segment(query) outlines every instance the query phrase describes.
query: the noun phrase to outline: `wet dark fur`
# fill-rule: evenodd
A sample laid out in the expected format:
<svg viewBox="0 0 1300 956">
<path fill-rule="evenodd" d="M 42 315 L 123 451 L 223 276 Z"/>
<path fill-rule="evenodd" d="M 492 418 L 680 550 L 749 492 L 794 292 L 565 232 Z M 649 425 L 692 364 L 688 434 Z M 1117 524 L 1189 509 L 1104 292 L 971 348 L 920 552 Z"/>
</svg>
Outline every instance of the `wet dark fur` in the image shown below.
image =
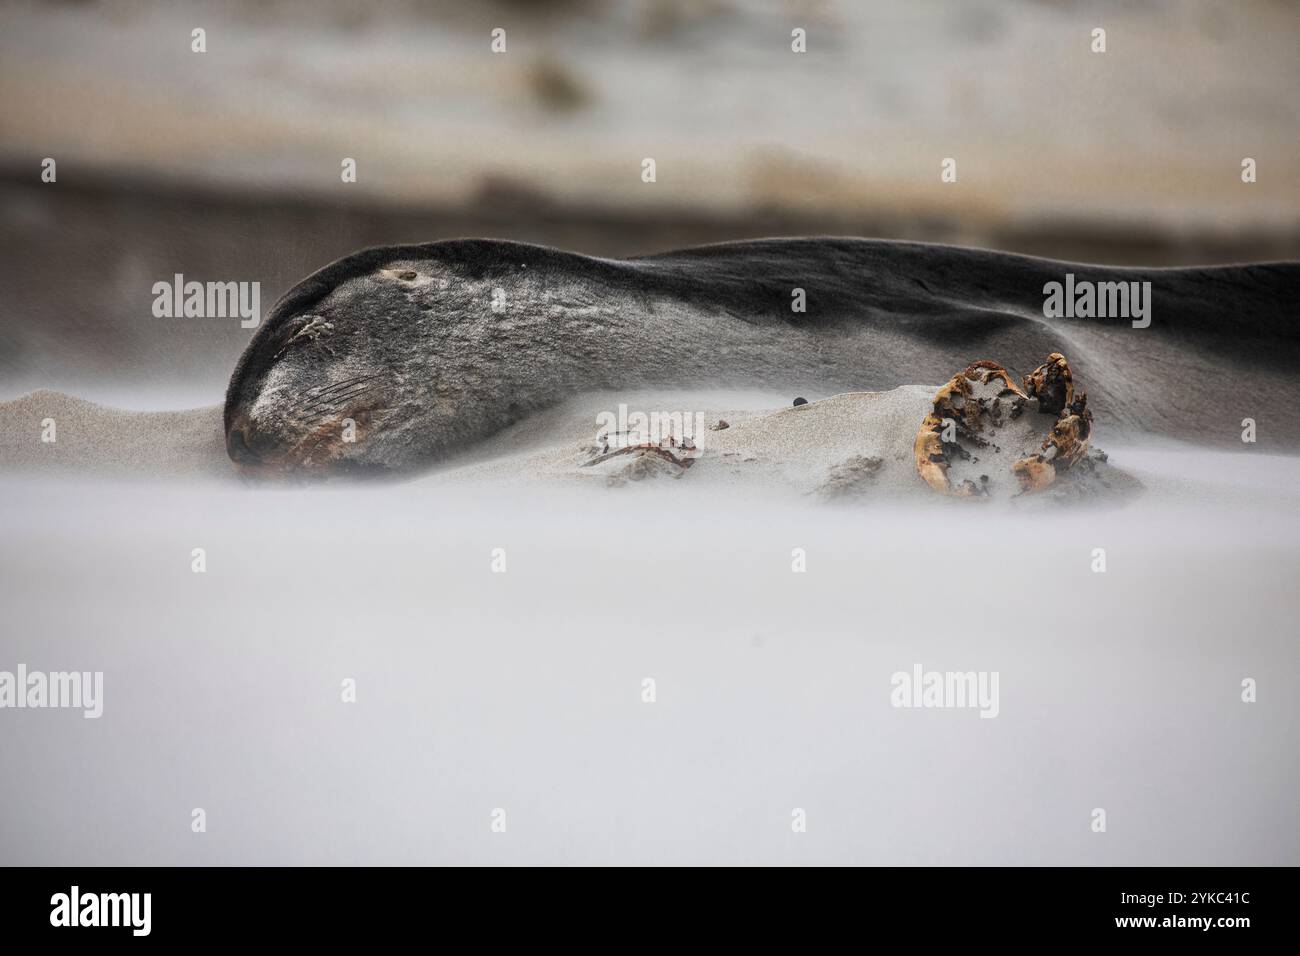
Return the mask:
<svg viewBox="0 0 1300 956">
<path fill-rule="evenodd" d="M 629 260 L 604 260 L 537 246 L 487 240 L 462 240 L 364 250 L 315 272 L 283 297 L 259 329 L 233 373 L 224 419 L 231 456 L 249 471 L 416 471 L 557 400 L 587 389 L 644 386 L 771 387 L 795 392 L 884 389 L 907 383 L 940 383 L 975 359 L 991 358 L 1022 374 L 1058 350 L 1066 355 L 1097 416 L 1098 429 L 1143 431 L 1217 444 L 1239 444 L 1241 418 L 1257 419 L 1261 445 L 1278 450 L 1300 447 L 1297 303 L 1300 298 L 1300 263 L 1280 263 L 1184 269 L 1128 269 L 1072 264 L 986 251 L 904 242 L 851 239 L 779 239 L 717 245 Z M 1151 327 L 1135 330 L 1126 319 L 1046 319 L 1042 313 L 1044 284 L 1067 274 L 1089 281 L 1152 281 Z M 344 417 L 358 423 L 355 444 L 337 440 Z M 806 290 L 807 313 L 790 310 L 795 287 Z M 492 289 L 504 290 L 506 308 L 492 311 Z"/>
</svg>

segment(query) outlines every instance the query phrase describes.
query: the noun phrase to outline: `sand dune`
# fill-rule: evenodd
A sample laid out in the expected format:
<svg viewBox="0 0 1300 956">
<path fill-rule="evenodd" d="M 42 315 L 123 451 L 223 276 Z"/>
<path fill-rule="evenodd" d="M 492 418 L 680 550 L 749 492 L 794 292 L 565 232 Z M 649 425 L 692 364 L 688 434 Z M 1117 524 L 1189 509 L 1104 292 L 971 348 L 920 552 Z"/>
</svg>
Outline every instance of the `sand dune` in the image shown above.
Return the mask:
<svg viewBox="0 0 1300 956">
<path fill-rule="evenodd" d="M 884 392 L 843 393 L 793 408 L 777 394 L 664 392 L 598 393 L 583 394 L 514 425 L 415 484 L 507 486 L 554 484 L 610 488 L 649 479 L 679 479 L 692 490 L 743 490 L 757 494 L 830 501 L 928 499 L 934 496 L 916 474 L 911 458 L 914 435 L 930 404 L 936 387 L 911 385 Z M 137 412 L 109 408 L 53 391 L 40 391 L 0 406 L 0 458 L 9 472 L 63 472 L 89 477 L 128 477 L 143 480 L 212 477 L 235 480 L 235 473 L 225 454 L 219 407 L 169 412 Z M 598 415 L 617 411 L 620 404 L 634 411 L 674 410 L 702 426 L 693 437 L 698 447 L 687 469 L 646 469 L 645 454 L 621 455 L 595 466 Z M 1047 496 L 1049 500 L 1127 496 L 1141 486 L 1114 466 L 1100 460 Z M 991 467 L 990 488 L 995 497 L 1012 497 L 1017 489 L 1003 461 Z M 56 442 L 42 442 L 42 422 L 54 420 Z M 1053 416 L 1043 416 L 1044 435 Z"/>
<path fill-rule="evenodd" d="M 1300 458 L 1161 445 L 1101 445 L 1148 490 L 1115 508 L 1033 510 L 937 497 L 911 471 L 906 452 L 934 388 L 912 384 L 886 392 L 833 394 L 794 409 L 782 393 L 612 393 L 580 395 L 508 428 L 431 475 L 397 485 L 270 489 L 241 486 L 223 452 L 219 407 L 160 413 L 119 411 L 48 391 L 0 405 L 0 578 L 6 582 L 8 661 L 105 671 L 103 722 L 26 711 L 1 788 L 0 856 L 24 864 L 598 863 L 603 862 L 1137 864 L 1289 864 L 1298 858 L 1293 805 L 1258 779 L 1296 787 L 1296 698 L 1283 692 L 1248 708 L 1236 698 L 1243 676 L 1277 688 L 1295 679 L 1294 591 L 1300 523 Z M 701 455 L 679 479 L 653 473 L 638 481 L 587 468 L 598 414 L 622 403 L 633 409 L 691 409 L 729 427 L 701 432 Z M 897 710 L 890 704 L 891 674 L 914 666 L 999 672 L 1005 692 L 1000 718 Z M 189 839 L 188 811 L 199 799 L 224 822 L 208 841 Z M 1101 803 L 1127 823 L 1104 843 L 1088 831 L 1088 809 Z M 510 807 L 512 841 L 493 838 L 482 821 L 496 804 Z M 817 813 L 806 844 L 788 839 L 790 806 Z M 60 753 L 95 781 L 94 799 L 49 756 Z M 359 680 L 363 705 L 339 705 L 340 679 Z M 647 675 L 663 690 L 653 709 L 637 696 Z M 496 548 L 509 551 L 509 575 L 488 571 Z M 42 419 L 56 419 L 58 442 L 40 443 Z M 699 807 L 736 807 L 727 827 Z M 808 573 L 792 574 L 794 548 L 808 554 Z M 193 574 L 193 548 L 207 552 L 206 573 Z M 1109 552 L 1110 571 L 1095 574 L 1096 548 Z M 124 833 L 122 840 L 82 840 L 90 831 Z"/>
<path fill-rule="evenodd" d="M 0 775 L 0 858 L 21 864 L 814 863 L 1114 865 L 1296 864 L 1300 855 L 1292 795 L 1300 783 L 1294 581 L 1300 569 L 1300 457 L 1101 445 L 1151 490 L 1124 507 L 1025 512 L 929 494 L 871 505 L 908 471 L 894 458 L 927 391 L 915 386 L 877 395 L 839 395 L 792 410 L 785 395 L 716 396 L 709 407 L 731 422 L 683 478 L 607 484 L 574 476 L 605 396 L 577 398 L 507 430 L 435 475 L 398 485 L 263 489 L 228 480 L 99 480 L 92 474 L 10 473 L 17 407 L 25 456 L 35 411 L 80 408 L 87 432 L 60 431 L 61 454 L 95 460 L 91 436 L 122 474 L 131 447 L 159 473 L 185 449 L 156 447 L 160 416 L 107 412 L 50 394 L 0 408 L 5 664 L 105 671 L 103 720 L 29 710 L 6 714 L 6 772 Z M 1001 716 L 894 709 L 890 675 L 920 663 L 935 669 L 1001 673 Z M 845 460 L 874 456 L 885 462 L 861 506 L 816 507 L 823 492 L 865 477 Z M 215 408 L 191 413 L 199 462 L 232 474 L 218 452 Z M 1103 838 L 1090 832 L 1088 811 L 1101 805 L 1121 824 Z M 222 823 L 200 838 L 187 825 L 196 804 Z M 793 838 L 790 807 L 809 807 L 815 825 Z M 509 808 L 509 839 L 487 830 L 494 806 Z M 679 408 L 691 398 L 657 393 L 641 407 Z M 1260 703 L 1239 700 L 1242 678 L 1259 679 Z M 360 704 L 339 702 L 342 679 L 358 680 Z M 644 677 L 659 681 L 653 707 L 639 697 Z M 496 548 L 509 552 L 508 574 L 489 570 Z M 808 573 L 791 573 L 794 548 L 807 552 Z M 193 573 L 193 548 L 206 549 L 206 573 Z M 1095 548 L 1110 555 L 1107 573 L 1094 572 Z"/>
<path fill-rule="evenodd" d="M 144 478 L 172 478 L 227 475 L 232 473 L 225 455 L 220 406 L 178 411 L 143 412 L 113 409 L 54 391 L 41 390 L 0 405 L 0 461 L 5 472 L 45 471 Z"/>
<path fill-rule="evenodd" d="M 844 393 L 813 400 L 797 409 L 780 393 L 639 391 L 583 394 L 519 422 L 430 474 L 405 483 L 412 491 L 588 489 L 599 500 L 620 501 L 643 485 L 698 502 L 742 494 L 769 501 L 860 504 L 879 502 L 968 506 L 965 502 L 942 502 L 917 476 L 911 464 L 912 442 L 936 387 L 911 384 L 885 392 Z M 185 484 L 185 479 L 210 479 L 239 484 L 224 449 L 219 405 L 182 411 L 144 412 L 109 408 L 46 389 L 0 405 L 0 477 L 67 476 Z M 1268 454 L 1256 445 L 1232 453 L 1150 438 L 1140 440 L 1098 432 L 1096 444 L 1110 459 L 1049 494 L 1015 500 L 1021 505 L 1079 500 L 1122 504 L 1140 497 L 1153 503 L 1235 502 L 1291 508 L 1300 500 L 1300 457 Z M 615 468 L 590 468 L 599 413 L 617 409 L 620 402 L 635 410 L 689 409 L 708 423 L 699 436 L 700 455 L 679 479 L 653 472 L 640 481 Z M 41 442 L 42 420 L 56 420 L 57 442 Z M 711 430 L 720 419 L 728 423 L 726 430 Z"/>
<path fill-rule="evenodd" d="M 670 479 L 695 488 L 717 491 L 731 490 L 828 502 L 926 500 L 936 497 L 917 475 L 913 462 L 913 444 L 918 426 L 931 406 L 935 386 L 910 385 L 883 392 L 841 393 L 797 407 L 780 407 L 782 396 L 679 392 L 596 393 L 580 396 L 499 433 L 469 455 L 421 481 L 434 484 L 483 485 L 545 480 L 611 487 Z M 644 469 L 644 456 L 624 455 L 592 467 L 597 415 L 622 403 L 632 410 L 689 409 L 708 425 L 693 437 L 699 449 L 687 469 Z M 1140 483 L 1097 455 L 1088 465 L 1042 500 L 1121 499 L 1139 491 Z M 1005 460 L 990 465 L 990 494 L 1007 499 L 1019 493 Z M 1049 431 L 1053 416 L 1041 416 L 1040 438 Z M 1005 450 L 1015 454 L 1032 450 L 1028 447 Z"/>
</svg>

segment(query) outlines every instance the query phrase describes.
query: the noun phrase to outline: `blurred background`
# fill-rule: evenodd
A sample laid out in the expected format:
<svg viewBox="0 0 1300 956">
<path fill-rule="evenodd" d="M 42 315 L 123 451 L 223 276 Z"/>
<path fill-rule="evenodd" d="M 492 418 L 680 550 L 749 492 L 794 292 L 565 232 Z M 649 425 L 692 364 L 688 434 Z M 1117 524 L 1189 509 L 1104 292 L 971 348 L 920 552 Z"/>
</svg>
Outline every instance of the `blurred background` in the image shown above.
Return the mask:
<svg viewBox="0 0 1300 956">
<path fill-rule="evenodd" d="M 180 272 L 190 281 L 260 281 L 263 311 L 304 275 L 360 247 L 462 236 L 506 237 L 614 257 L 765 235 L 834 234 L 950 242 L 1096 263 L 1166 265 L 1300 258 L 1300 6 L 1288 0 L 1153 0 L 1142 4 L 1077 0 L 842 0 L 520 0 L 357 2 L 296 0 L 153 3 L 11 2 L 0 7 L 0 400 L 43 386 L 137 408 L 216 403 L 250 332 L 231 319 L 155 319 L 151 286 Z M 959 181 L 940 183 L 940 162 L 954 157 Z M 1258 182 L 1241 182 L 1242 157 L 1257 160 Z M 807 53 L 790 51 L 794 28 L 807 30 Z M 43 158 L 57 160 L 57 182 L 41 182 Z M 356 159 L 357 182 L 341 181 L 343 158 Z M 1106 29 L 1106 53 L 1090 50 L 1095 27 Z M 657 182 L 642 182 L 641 162 L 655 159 Z M 205 30 L 206 53 L 191 51 L 193 29 Z M 506 53 L 492 53 L 491 34 L 505 30 Z"/>
</svg>

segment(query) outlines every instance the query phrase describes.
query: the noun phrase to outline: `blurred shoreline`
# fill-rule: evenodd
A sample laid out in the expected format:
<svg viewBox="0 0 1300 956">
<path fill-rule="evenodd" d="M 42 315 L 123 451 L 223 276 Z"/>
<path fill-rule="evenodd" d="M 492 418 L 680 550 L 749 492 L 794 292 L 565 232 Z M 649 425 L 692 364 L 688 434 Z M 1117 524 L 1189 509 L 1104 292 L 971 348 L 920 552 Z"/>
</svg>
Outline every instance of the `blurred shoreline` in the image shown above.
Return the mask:
<svg viewBox="0 0 1300 956">
<path fill-rule="evenodd" d="M 55 388 L 133 407 L 173 407 L 217 401 L 249 334 L 236 323 L 219 320 L 162 321 L 151 316 L 151 284 L 179 272 L 198 280 L 258 280 L 265 309 L 306 275 L 360 248 L 462 237 L 508 238 L 606 257 L 625 257 L 718 242 L 770 236 L 841 235 L 947 243 L 1071 261 L 1134 266 L 1176 266 L 1300 259 L 1300 228 L 1212 233 L 1055 220 L 976 229 L 959 217 L 900 218 L 770 207 L 734 214 L 692 207 L 624 208 L 559 201 L 499 179 L 490 179 L 465 203 L 400 203 L 360 193 L 334 198 L 282 191 L 228 190 L 211 184 L 67 170 L 55 184 L 40 184 L 33 164 L 0 166 L 0 252 L 5 262 L 5 297 L 0 309 L 0 398 L 11 398 L 37 388 Z M 157 403 L 145 394 L 163 387 L 174 393 Z"/>
<path fill-rule="evenodd" d="M 464 200 L 406 200 L 357 190 L 359 194 L 295 191 L 272 185 L 236 187 L 183 177 L 95 169 L 52 185 L 38 182 L 39 157 L 22 161 L 0 161 L 0 192 L 5 206 L 29 204 L 55 193 L 75 192 L 73 199 L 101 207 L 165 206 L 284 219 L 346 217 L 360 233 L 377 235 L 372 246 L 468 237 L 500 238 L 554 246 L 590 255 L 623 258 L 711 243 L 778 236 L 846 236 L 953 244 L 1073 262 L 1123 266 L 1177 267 L 1300 259 L 1300 221 L 1228 227 L 1194 226 L 1141 218 L 1107 220 L 1058 214 L 974 222 L 966 214 L 925 211 L 905 214 L 771 202 L 733 210 L 687 203 L 631 207 L 599 202 L 580 203 L 554 196 L 506 176 L 486 175 Z M 0 242 L 16 238 L 0 233 Z"/>
</svg>

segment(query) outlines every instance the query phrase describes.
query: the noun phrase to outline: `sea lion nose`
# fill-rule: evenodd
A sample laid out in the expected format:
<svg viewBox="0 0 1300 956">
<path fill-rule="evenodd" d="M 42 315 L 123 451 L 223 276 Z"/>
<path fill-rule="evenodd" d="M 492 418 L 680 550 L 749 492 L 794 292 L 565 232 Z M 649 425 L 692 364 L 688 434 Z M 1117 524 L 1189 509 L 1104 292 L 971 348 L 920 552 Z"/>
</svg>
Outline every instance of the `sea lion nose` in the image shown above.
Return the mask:
<svg viewBox="0 0 1300 956">
<path fill-rule="evenodd" d="M 261 464 L 262 460 L 250 446 L 249 437 L 250 422 L 246 416 L 240 416 L 232 422 L 231 427 L 227 433 L 226 440 L 228 455 L 237 466 L 246 467 L 253 467 Z"/>
</svg>

